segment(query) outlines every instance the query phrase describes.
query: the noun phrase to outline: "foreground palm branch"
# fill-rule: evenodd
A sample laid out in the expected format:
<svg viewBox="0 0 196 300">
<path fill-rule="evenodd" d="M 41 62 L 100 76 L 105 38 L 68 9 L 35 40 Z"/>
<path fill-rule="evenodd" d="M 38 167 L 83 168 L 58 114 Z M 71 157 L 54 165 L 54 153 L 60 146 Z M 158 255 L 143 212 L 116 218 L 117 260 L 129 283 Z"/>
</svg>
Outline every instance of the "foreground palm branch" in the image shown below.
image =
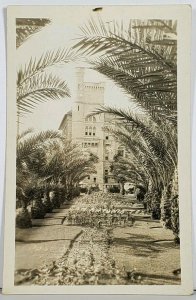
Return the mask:
<svg viewBox="0 0 196 300">
<path fill-rule="evenodd" d="M 70 92 L 66 82 L 58 77 L 51 74 L 47 74 L 46 72 L 48 68 L 62 64 L 65 64 L 77 58 L 74 52 L 69 50 L 63 50 L 59 49 L 56 51 L 49 51 L 45 53 L 39 58 L 33 58 L 23 67 L 18 70 L 17 77 L 17 100 L 18 114 L 22 114 L 29 113 L 40 103 L 50 100 L 58 100 L 63 98 L 70 97 Z"/>
<path fill-rule="evenodd" d="M 16 48 L 20 47 L 20 46 L 34 34 L 38 32 L 47 25 L 50 24 L 51 21 L 48 19 L 41 18 L 43 19 L 37 18 L 16 18 Z"/>
<path fill-rule="evenodd" d="M 130 22 L 130 26 L 126 32 L 122 26 L 114 22 L 110 25 L 106 24 L 100 19 L 97 21 L 91 19 L 87 25 L 81 28 L 82 32 L 82 36 L 79 41 L 74 47 L 82 54 L 91 55 L 90 63 L 94 69 L 111 79 L 121 88 L 128 93 L 132 95 L 137 103 L 154 114 L 155 112 L 159 115 L 168 117 L 175 120 L 176 116 L 177 72 L 176 53 L 176 24 L 169 21 L 165 22 L 157 20 L 153 21 L 147 21 L 145 25 L 140 24 L 134 25 Z M 157 27 L 156 39 L 152 40 L 148 37 L 153 27 Z M 165 39 L 165 35 L 170 37 Z"/>
<path fill-rule="evenodd" d="M 38 75 L 31 78 L 18 88 L 17 99 L 18 111 L 21 113 L 32 112 L 32 111 L 36 106 L 39 103 L 45 102 L 49 100 L 56 100 L 61 99 L 66 97 L 70 97 L 70 92 L 66 82 L 62 80 L 55 76 L 49 75 L 43 74 L 45 75 Z"/>
</svg>

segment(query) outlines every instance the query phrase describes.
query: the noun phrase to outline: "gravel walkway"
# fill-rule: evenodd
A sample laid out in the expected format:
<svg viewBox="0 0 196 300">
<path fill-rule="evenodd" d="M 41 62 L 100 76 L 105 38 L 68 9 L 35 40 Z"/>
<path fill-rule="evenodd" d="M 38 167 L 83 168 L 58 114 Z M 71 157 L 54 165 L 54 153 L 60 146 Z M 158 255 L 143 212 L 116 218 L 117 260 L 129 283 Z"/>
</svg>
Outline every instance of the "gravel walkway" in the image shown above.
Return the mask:
<svg viewBox="0 0 196 300">
<path fill-rule="evenodd" d="M 17 271 L 38 268 L 42 265 L 48 264 L 60 257 L 64 255 L 70 244 L 70 243 L 81 230 L 82 228 L 78 226 L 69 226 L 61 225 L 62 218 L 66 215 L 67 209 L 66 205 L 60 209 L 56 209 L 51 213 L 46 215 L 44 219 L 39 219 L 33 220 L 33 227 L 29 229 L 20 229 L 16 228 L 16 247 L 15 270 Z"/>
<path fill-rule="evenodd" d="M 180 268 L 180 253 L 179 246 L 176 246 L 173 241 L 173 233 L 169 230 L 163 229 L 159 222 L 148 219 L 138 218 L 132 227 L 116 227 L 111 231 L 112 235 L 113 241 L 109 249 L 109 256 L 114 259 L 119 268 L 125 268 L 128 272 L 135 268 L 136 275 L 142 278 L 141 284 L 180 284 L 180 278 L 173 273 L 173 271 Z M 15 284 L 19 284 L 22 278 L 20 274 L 31 269 L 36 271 L 45 265 L 48 265 L 64 256 L 67 251 L 69 251 L 71 243 L 78 237 L 84 228 L 80 226 L 68 226 L 65 222 L 62 226 L 62 221 L 67 213 L 68 205 L 55 210 L 51 213 L 46 215 L 44 219 L 37 220 L 33 220 L 33 227 L 30 229 L 16 229 L 16 254 L 15 267 L 16 273 L 15 280 Z"/>
</svg>

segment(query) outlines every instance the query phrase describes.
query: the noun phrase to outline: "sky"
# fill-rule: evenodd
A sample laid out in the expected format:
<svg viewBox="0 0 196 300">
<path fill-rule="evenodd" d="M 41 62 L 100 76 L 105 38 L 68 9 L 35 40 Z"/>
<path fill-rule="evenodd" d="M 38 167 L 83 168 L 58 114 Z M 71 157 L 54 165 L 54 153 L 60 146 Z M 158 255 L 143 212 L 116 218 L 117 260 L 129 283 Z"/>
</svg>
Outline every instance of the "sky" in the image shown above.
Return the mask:
<svg viewBox="0 0 196 300">
<path fill-rule="evenodd" d="M 96 82 L 105 82 L 105 104 L 108 105 L 118 107 L 133 107 L 127 95 L 109 79 L 95 71 L 90 69 L 88 65 L 79 59 L 77 62 L 71 62 L 67 64 L 53 66 L 47 69 L 47 73 L 51 73 L 66 81 L 71 92 L 71 97 L 65 99 L 53 101 L 47 101 L 46 103 L 38 104 L 36 108 L 33 112 L 20 119 L 20 132 L 29 128 L 34 128 L 35 131 L 38 131 L 50 129 L 57 130 L 65 113 L 70 110 L 75 98 L 75 94 L 76 76 L 75 78 L 76 67 L 85 66 L 85 81 Z M 92 17 L 97 18 L 97 12 L 95 16 L 92 13 L 92 9 L 84 7 L 81 11 L 81 9 L 71 7 L 66 15 L 62 15 L 56 14 L 56 17 L 46 14 L 45 17 L 49 17 L 52 23 L 45 27 L 39 32 L 33 35 L 17 49 L 17 68 L 22 67 L 29 62 L 30 58 L 33 57 L 39 58 L 44 53 L 49 50 L 54 50 L 70 48 L 75 43 L 77 38 L 81 35 L 81 31 L 79 27 L 87 23 L 91 16 Z M 106 9 L 101 15 L 102 19 L 106 22 L 111 22 L 111 13 Z M 121 22 L 121 16 L 115 11 L 112 15 L 114 19 Z M 128 22 L 129 18 L 123 18 L 123 23 L 128 26 Z"/>
</svg>

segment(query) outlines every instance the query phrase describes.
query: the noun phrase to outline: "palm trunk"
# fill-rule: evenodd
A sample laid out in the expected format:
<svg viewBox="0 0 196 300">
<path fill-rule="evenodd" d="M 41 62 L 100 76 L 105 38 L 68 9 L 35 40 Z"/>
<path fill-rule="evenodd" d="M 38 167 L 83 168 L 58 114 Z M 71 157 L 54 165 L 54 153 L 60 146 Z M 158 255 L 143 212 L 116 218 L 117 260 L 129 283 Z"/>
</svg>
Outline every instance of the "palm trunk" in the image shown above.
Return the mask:
<svg viewBox="0 0 196 300">
<path fill-rule="evenodd" d="M 38 187 L 35 192 L 34 197 L 34 205 L 31 209 L 31 217 L 34 219 L 44 218 L 45 214 L 46 214 L 46 210 L 41 198 L 41 189 Z"/>
<path fill-rule="evenodd" d="M 16 219 L 16 227 L 21 228 L 28 228 L 32 227 L 32 223 L 30 214 L 27 208 L 28 203 L 27 200 L 27 199 L 24 194 L 21 194 L 20 196 L 21 208 L 20 212 L 17 214 Z"/>
<path fill-rule="evenodd" d="M 120 185 L 120 192 L 123 196 L 125 194 L 124 183 L 125 182 L 121 182 L 119 183 Z"/>
<path fill-rule="evenodd" d="M 170 183 L 169 185 L 164 187 L 164 189 L 162 193 L 161 202 L 161 222 L 163 226 L 164 227 L 170 229 L 171 229 L 171 192 L 172 184 Z"/>
<path fill-rule="evenodd" d="M 177 167 L 174 172 L 173 180 L 172 182 L 171 201 L 171 228 L 175 237 L 176 244 L 180 242 L 180 233 L 179 214 L 179 200 L 178 181 L 178 174 Z"/>
<path fill-rule="evenodd" d="M 46 200 L 44 204 L 46 209 L 47 214 L 48 213 L 52 212 L 53 207 L 52 203 L 50 199 L 50 191 L 49 187 L 46 187 L 45 192 L 45 194 Z"/>
<path fill-rule="evenodd" d="M 159 190 L 153 190 L 151 194 L 151 198 L 150 202 L 151 208 L 152 219 L 159 220 L 160 220 L 161 216 L 160 201 L 161 203 L 161 191 Z"/>
</svg>

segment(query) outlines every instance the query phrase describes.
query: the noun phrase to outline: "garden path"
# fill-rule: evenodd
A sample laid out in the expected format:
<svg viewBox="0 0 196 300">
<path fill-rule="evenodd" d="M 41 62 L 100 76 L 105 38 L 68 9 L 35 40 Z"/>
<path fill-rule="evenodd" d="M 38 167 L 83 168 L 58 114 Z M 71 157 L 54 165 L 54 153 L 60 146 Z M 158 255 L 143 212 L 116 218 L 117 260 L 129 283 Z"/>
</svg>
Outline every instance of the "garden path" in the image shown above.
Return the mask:
<svg viewBox="0 0 196 300">
<path fill-rule="evenodd" d="M 33 219 L 33 228 L 22 229 L 16 228 L 16 249 L 15 270 L 39 268 L 42 265 L 50 263 L 63 255 L 66 251 L 70 245 L 70 241 L 74 239 L 81 231 L 81 227 L 77 226 L 65 226 L 61 225 L 62 220 L 66 213 L 69 206 L 64 205 L 59 209 L 54 209 L 52 213 L 47 214 L 44 219 Z M 28 253 L 28 257 L 27 257 L 26 253 Z"/>
<path fill-rule="evenodd" d="M 174 275 L 174 271 L 180 268 L 180 252 L 179 245 L 175 245 L 173 233 L 170 230 L 164 229 L 158 221 L 139 219 L 135 222 L 133 227 L 117 228 L 113 229 L 113 245 L 110 249 L 110 255 L 117 261 L 119 266 L 125 265 L 127 271 L 131 270 L 133 267 L 138 275 L 142 277 L 142 284 L 169 284 L 180 284 L 180 278 L 178 275 Z"/>
<path fill-rule="evenodd" d="M 180 267 L 180 255 L 179 246 L 174 245 L 172 232 L 163 228 L 158 221 L 149 220 L 149 218 L 145 219 L 140 217 L 136 219 L 134 226 L 130 227 L 117 227 L 113 229 L 113 243 L 110 248 L 110 256 L 113 257 L 119 266 L 125 266 L 127 271 L 136 268 L 136 273 L 144 279 L 142 284 L 180 284 L 180 278 L 172 273 Z M 64 223 L 62 226 L 62 221 L 67 213 L 69 206 L 64 204 L 60 209 L 56 209 L 51 213 L 46 215 L 44 219 L 33 220 L 33 227 L 30 229 L 16 229 L 16 262 L 15 267 L 16 271 L 35 269 L 39 268 L 43 265 L 49 264 L 54 261 L 63 256 L 69 247 L 71 241 L 75 240 L 83 229 L 81 226 L 68 226 Z M 16 282 L 20 280 L 20 271 L 15 278 Z M 26 255 L 28 252 L 28 258 Z"/>
</svg>

